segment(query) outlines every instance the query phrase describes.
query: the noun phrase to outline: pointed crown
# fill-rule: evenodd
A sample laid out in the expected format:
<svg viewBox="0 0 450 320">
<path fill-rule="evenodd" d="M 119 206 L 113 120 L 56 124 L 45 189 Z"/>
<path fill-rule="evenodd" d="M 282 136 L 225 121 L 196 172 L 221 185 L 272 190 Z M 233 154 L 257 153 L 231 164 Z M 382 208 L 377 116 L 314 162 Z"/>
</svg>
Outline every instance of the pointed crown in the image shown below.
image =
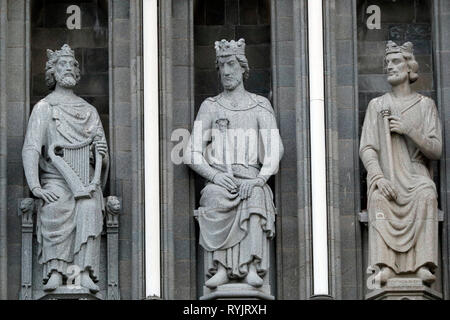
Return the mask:
<svg viewBox="0 0 450 320">
<path fill-rule="evenodd" d="M 218 57 L 222 56 L 237 55 L 245 55 L 245 40 L 242 38 L 237 41 L 232 40 L 228 42 L 228 41 L 224 39 L 220 41 L 216 41 L 215 44 L 216 56 Z"/>
<path fill-rule="evenodd" d="M 49 49 L 47 49 L 47 56 L 49 60 L 54 60 L 52 59 L 58 58 L 62 56 L 70 56 L 74 58 L 75 60 L 75 57 L 74 50 L 71 49 L 69 45 L 65 44 L 61 47 L 61 50 L 57 50 L 53 51 Z"/>
<path fill-rule="evenodd" d="M 385 55 L 392 53 L 404 53 L 404 52 L 408 53 L 413 54 L 413 45 L 411 42 L 407 42 L 400 46 L 399 46 L 394 42 L 390 40 L 386 43 Z"/>
</svg>

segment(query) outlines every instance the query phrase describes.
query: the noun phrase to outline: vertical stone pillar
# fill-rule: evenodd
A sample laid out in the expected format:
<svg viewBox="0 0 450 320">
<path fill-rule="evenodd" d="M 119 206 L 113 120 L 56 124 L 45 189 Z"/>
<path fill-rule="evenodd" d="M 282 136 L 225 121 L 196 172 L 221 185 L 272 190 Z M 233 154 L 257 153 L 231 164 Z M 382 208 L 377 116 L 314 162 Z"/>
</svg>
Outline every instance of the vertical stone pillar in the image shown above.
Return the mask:
<svg viewBox="0 0 450 320">
<path fill-rule="evenodd" d="M 271 1 L 271 26 L 273 106 L 277 117 L 281 136 L 286 150 L 280 165 L 280 170 L 275 179 L 275 196 L 278 213 L 276 224 L 276 270 L 271 270 L 273 277 L 271 284 L 277 288 L 276 299 L 307 299 L 311 293 L 312 270 L 311 259 L 311 215 L 309 168 L 310 164 L 309 157 L 308 90 L 307 55 L 307 8 L 305 0 L 296 1 L 292 0 L 285 1 Z"/>
<path fill-rule="evenodd" d="M 327 130 L 328 160 L 329 192 L 330 251 L 331 257 L 331 294 L 336 299 L 363 299 L 363 293 L 362 258 L 361 254 L 360 227 L 357 214 L 359 210 L 359 181 L 358 96 L 357 69 L 358 65 L 356 51 L 357 42 L 356 35 L 356 0 L 345 0 L 341 1 L 325 1 L 325 24 L 326 80 Z"/>
<path fill-rule="evenodd" d="M 120 300 L 119 280 L 118 251 L 119 216 L 121 205 L 120 201 L 116 196 L 111 196 L 106 198 L 106 222 L 107 244 L 107 300 Z"/>
<path fill-rule="evenodd" d="M 7 129 L 6 122 L 7 124 L 6 114 L 7 116 L 6 73 L 4 71 L 6 68 L 6 53 L 7 31 L 7 1 L 0 1 L 0 299 L 7 299 L 7 214 Z"/>
<path fill-rule="evenodd" d="M 450 40 L 448 36 L 448 32 L 450 24 L 450 2 L 443 0 L 435 0 L 433 3 L 433 42 L 436 79 L 437 102 L 437 106 L 442 123 L 443 145 L 443 152 L 441 157 L 439 170 L 441 183 L 440 184 L 439 197 L 442 211 L 444 212 L 444 223 L 443 238 L 444 240 L 442 244 L 444 277 L 443 286 L 444 299 L 449 299 L 450 295 L 449 283 L 450 279 L 450 224 L 448 219 L 450 202 Z"/>
<path fill-rule="evenodd" d="M 128 213 L 120 216 L 121 227 L 119 231 L 119 238 L 118 243 L 119 257 L 118 266 L 120 271 L 121 295 L 123 299 L 144 299 L 144 291 L 142 261 L 139 257 L 143 254 L 143 249 L 136 250 L 140 245 L 139 238 L 143 236 L 142 231 L 135 225 L 143 213 L 143 206 L 139 206 L 142 200 L 133 205 L 135 195 L 133 191 L 137 190 L 136 184 L 140 184 L 143 178 L 136 169 L 137 158 L 132 155 L 140 141 L 135 134 L 135 127 L 132 121 L 132 110 L 141 106 L 132 97 L 132 88 L 135 88 L 136 82 L 135 77 L 141 74 L 139 69 L 133 69 L 135 73 L 131 73 L 131 67 L 136 68 L 136 56 L 130 56 L 131 43 L 135 43 L 137 34 L 131 32 L 136 30 L 135 25 L 130 22 L 130 13 L 135 14 L 136 1 L 122 0 L 109 0 L 109 29 L 109 75 L 110 83 L 109 87 L 110 153 L 111 158 L 110 177 L 110 194 L 119 196 L 122 200 L 123 212 Z M 133 96 L 136 97 L 136 91 Z"/>
<path fill-rule="evenodd" d="M 159 36 L 160 42 L 160 59 L 161 67 L 160 71 L 161 145 L 161 211 L 162 299 L 197 299 L 197 245 L 195 237 L 195 222 L 193 216 L 195 197 L 194 179 L 187 166 L 180 163 L 176 164 L 172 161 L 171 152 L 174 145 L 180 142 L 180 137 L 173 136 L 176 141 L 172 141 L 172 133 L 177 129 L 186 129 L 190 130 L 194 119 L 194 94 L 193 90 L 194 80 L 193 31 L 193 0 L 168 0 L 159 2 L 160 14 Z"/>
<path fill-rule="evenodd" d="M 22 198 L 28 194 L 22 167 L 22 158 L 21 153 L 26 126 L 30 110 L 30 78 L 29 74 L 30 62 L 30 0 L 7 0 L 7 16 L 6 67 L 2 72 L 8 76 L 5 88 L 6 99 L 7 147 L 7 201 L 8 207 L 6 212 L 8 229 L 7 234 L 8 266 L 8 299 L 17 299 L 21 281 L 19 272 L 21 265 L 20 256 L 15 253 L 20 252 L 21 242 L 20 230 L 21 226 L 21 220 L 17 214 L 17 199 Z"/>
<path fill-rule="evenodd" d="M 19 296 L 20 300 L 33 300 L 32 283 L 33 249 L 33 230 L 34 224 L 33 219 L 35 212 L 35 202 L 32 198 L 18 199 L 18 215 L 22 217 L 21 230 L 22 239 L 21 262 L 21 288 Z"/>
</svg>

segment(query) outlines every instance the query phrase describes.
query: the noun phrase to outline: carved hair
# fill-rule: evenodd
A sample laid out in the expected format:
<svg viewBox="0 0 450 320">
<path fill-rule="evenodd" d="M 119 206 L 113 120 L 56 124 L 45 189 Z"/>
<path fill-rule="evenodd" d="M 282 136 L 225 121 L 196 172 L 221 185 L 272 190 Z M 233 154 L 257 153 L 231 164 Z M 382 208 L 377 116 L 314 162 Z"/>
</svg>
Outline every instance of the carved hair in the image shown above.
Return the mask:
<svg viewBox="0 0 450 320">
<path fill-rule="evenodd" d="M 246 80 L 249 78 L 249 74 L 250 70 L 249 66 L 248 61 L 245 55 L 240 54 L 236 54 L 235 56 L 241 67 L 245 70 L 243 75 L 243 79 Z M 218 62 L 219 57 L 216 57 L 216 68 L 218 72 L 219 70 L 219 60 Z"/>
<path fill-rule="evenodd" d="M 60 56 L 55 55 L 51 57 L 50 56 L 46 64 L 45 73 L 45 79 L 47 87 L 51 90 L 55 89 L 56 84 L 56 80 L 54 75 L 56 63 L 57 63 Z M 79 65 L 78 61 L 74 58 L 74 71 L 76 83 L 80 81 L 81 77 Z"/>
<path fill-rule="evenodd" d="M 413 83 L 419 78 L 418 71 L 419 66 L 414 56 L 413 51 L 413 45 L 410 41 L 405 43 L 401 46 L 398 46 L 394 41 L 390 41 L 386 44 L 385 57 L 385 61 L 386 63 L 386 58 L 388 54 L 393 53 L 401 53 L 407 64 L 409 71 L 409 83 Z"/>
</svg>

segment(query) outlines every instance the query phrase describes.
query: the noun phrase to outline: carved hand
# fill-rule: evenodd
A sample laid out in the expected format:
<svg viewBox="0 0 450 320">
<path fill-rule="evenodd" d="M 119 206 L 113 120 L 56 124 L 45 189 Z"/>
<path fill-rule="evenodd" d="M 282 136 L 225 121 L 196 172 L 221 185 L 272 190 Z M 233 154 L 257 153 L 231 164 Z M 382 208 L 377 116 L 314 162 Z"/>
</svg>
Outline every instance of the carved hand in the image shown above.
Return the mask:
<svg viewBox="0 0 450 320">
<path fill-rule="evenodd" d="M 94 141 L 94 146 L 96 150 L 97 151 L 98 151 L 103 158 L 106 156 L 108 149 L 106 141 L 102 140 L 97 140 L 99 141 Z"/>
<path fill-rule="evenodd" d="M 54 192 L 37 187 L 39 188 L 33 188 L 32 192 L 35 197 L 42 199 L 47 203 L 51 203 L 57 201 L 59 198 L 59 196 L 54 193 Z"/>
<path fill-rule="evenodd" d="M 257 186 L 262 187 L 265 183 L 263 179 L 261 179 L 257 178 L 257 179 L 244 180 L 240 186 L 239 193 L 240 198 L 244 200 L 251 196 L 254 187 Z"/>
<path fill-rule="evenodd" d="M 392 115 L 387 118 L 390 120 L 390 128 L 391 132 L 394 132 L 400 134 L 408 134 L 412 128 L 410 124 L 409 123 L 404 121 L 401 117 L 393 115 Z"/>
<path fill-rule="evenodd" d="M 393 183 L 390 181 L 384 178 L 381 178 L 376 182 L 377 186 L 380 191 L 387 199 L 388 200 L 395 200 L 397 197 L 397 192 L 395 187 Z"/>
<path fill-rule="evenodd" d="M 238 188 L 236 179 L 231 174 L 227 173 L 219 173 L 214 176 L 213 181 L 216 184 L 225 188 L 229 191 L 232 192 L 236 192 Z"/>
</svg>

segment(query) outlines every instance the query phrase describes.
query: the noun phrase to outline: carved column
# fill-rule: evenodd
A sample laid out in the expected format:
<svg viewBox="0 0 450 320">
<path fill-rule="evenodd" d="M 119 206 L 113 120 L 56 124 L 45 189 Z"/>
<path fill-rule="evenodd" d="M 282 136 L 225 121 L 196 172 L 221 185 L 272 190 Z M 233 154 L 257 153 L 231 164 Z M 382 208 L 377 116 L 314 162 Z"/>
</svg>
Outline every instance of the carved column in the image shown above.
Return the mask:
<svg viewBox="0 0 450 320">
<path fill-rule="evenodd" d="M 119 217 L 121 202 L 116 196 L 111 196 L 107 197 L 106 206 L 106 222 L 107 244 L 107 279 L 108 283 L 107 292 L 107 300 L 120 300 L 119 282 L 118 265 L 118 245 Z"/>
<path fill-rule="evenodd" d="M 35 201 L 31 198 L 27 198 L 23 199 L 18 199 L 18 215 L 22 217 L 21 229 L 22 239 L 22 246 L 21 259 L 22 263 L 21 274 L 21 281 L 20 300 L 33 300 L 32 287 L 32 278 L 33 252 L 32 248 L 33 236 L 33 216 L 35 205 Z"/>
</svg>

